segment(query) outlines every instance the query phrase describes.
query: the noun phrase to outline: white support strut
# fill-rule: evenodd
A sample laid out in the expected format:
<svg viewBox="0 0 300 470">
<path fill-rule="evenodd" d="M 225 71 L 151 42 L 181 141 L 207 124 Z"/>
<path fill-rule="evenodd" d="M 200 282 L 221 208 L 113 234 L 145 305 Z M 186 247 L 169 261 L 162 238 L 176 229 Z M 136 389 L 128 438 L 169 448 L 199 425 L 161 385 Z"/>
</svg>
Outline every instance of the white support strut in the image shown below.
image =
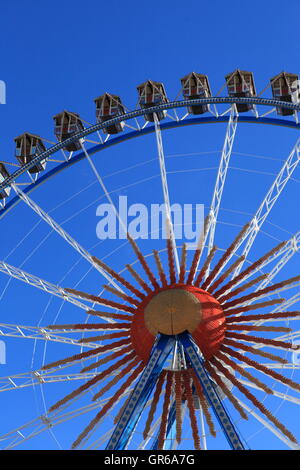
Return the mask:
<svg viewBox="0 0 300 470">
<path fill-rule="evenodd" d="M 28 440 L 32 439 L 41 433 L 50 429 L 59 424 L 63 423 L 94 410 L 96 410 L 100 408 L 112 398 L 110 395 L 109 397 L 95 402 L 85 406 L 80 407 L 70 411 L 64 411 L 66 406 L 62 408 L 40 416 L 9 432 L 1 436 L 0 437 L 0 442 L 5 443 L 4 449 L 11 449 L 16 447 Z M 121 397 L 122 398 L 126 397 L 130 391 L 126 391 Z M 113 407 L 118 403 L 116 402 Z"/>
<path fill-rule="evenodd" d="M 38 277 L 28 273 L 7 263 L 3 261 L 0 261 L 0 272 L 1 272 L 9 276 L 22 281 L 23 282 L 46 292 L 50 294 L 61 298 L 85 310 L 91 310 L 88 306 L 81 302 L 75 297 L 68 293 L 62 288 L 42 279 Z"/>
<path fill-rule="evenodd" d="M 286 437 L 281 433 L 272 425 L 260 415 L 258 414 L 252 409 L 239 399 L 239 404 L 249 413 L 265 427 L 278 438 L 283 442 L 291 449 L 295 450 L 299 450 L 300 448 L 299 444 L 296 444 Z"/>
<path fill-rule="evenodd" d="M 248 229 L 235 248 L 235 252 L 245 240 L 246 244 L 241 255 L 247 256 L 261 227 L 272 209 L 277 200 L 293 173 L 300 161 L 300 139 L 298 139 L 289 156 L 275 179 L 263 201 L 251 221 Z M 234 272 L 232 277 L 235 277 L 242 270 L 243 263 L 241 263 Z"/>
<path fill-rule="evenodd" d="M 26 194 L 17 186 L 14 183 L 12 186 L 18 196 L 35 212 L 54 230 L 70 245 L 85 259 L 96 269 L 119 291 L 124 292 L 105 271 L 102 267 L 95 263 L 93 259 L 91 254 L 86 250 L 70 235 L 48 214 L 39 206 Z"/>
<path fill-rule="evenodd" d="M 69 344 L 82 347 L 86 347 L 91 349 L 99 346 L 99 344 L 90 342 L 80 343 L 79 344 L 78 340 L 70 337 L 60 336 L 61 331 L 58 332 L 44 327 L 37 327 L 20 325 L 8 324 L 0 323 L 0 337 L 11 337 L 29 339 L 40 340 L 63 343 L 64 344 Z M 69 333 L 77 333 L 78 335 L 78 330 L 71 330 L 71 329 L 66 331 Z M 96 329 L 89 329 L 88 332 L 96 331 L 100 331 Z"/>
<path fill-rule="evenodd" d="M 204 245 L 207 237 L 209 237 L 208 246 L 208 253 L 210 252 L 213 246 L 217 220 L 224 188 L 228 168 L 230 160 L 238 122 L 238 114 L 235 103 L 231 108 L 230 117 L 228 123 L 223 147 L 219 167 L 209 214 L 208 228 L 204 242 Z"/>
<path fill-rule="evenodd" d="M 172 223 L 170 202 L 168 186 L 167 178 L 163 145 L 160 126 L 158 118 L 155 112 L 154 115 L 154 119 L 157 148 L 158 152 L 162 185 L 164 199 L 164 203 L 166 214 L 166 225 L 167 237 L 171 238 L 177 271 L 179 274 L 180 270 L 180 266 L 178 254 L 175 237 L 174 228 Z"/>
</svg>

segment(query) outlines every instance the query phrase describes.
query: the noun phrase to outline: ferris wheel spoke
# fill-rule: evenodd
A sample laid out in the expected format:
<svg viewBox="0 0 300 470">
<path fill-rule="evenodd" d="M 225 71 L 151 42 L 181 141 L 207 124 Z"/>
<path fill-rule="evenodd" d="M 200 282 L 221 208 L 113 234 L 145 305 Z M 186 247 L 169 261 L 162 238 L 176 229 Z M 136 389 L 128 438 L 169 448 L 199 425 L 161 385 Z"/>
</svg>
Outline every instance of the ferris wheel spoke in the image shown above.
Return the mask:
<svg viewBox="0 0 300 470">
<path fill-rule="evenodd" d="M 91 254 L 86 250 L 69 234 L 48 214 L 26 194 L 17 186 L 14 183 L 12 186 L 18 196 L 40 217 L 54 230 L 71 246 L 99 272 L 119 291 L 123 292 L 121 288 L 117 285 L 107 272 L 97 263 L 94 260 Z"/>
<path fill-rule="evenodd" d="M 103 444 L 108 441 L 111 435 L 114 430 L 115 426 L 111 427 L 106 433 L 95 441 L 90 443 L 89 445 L 84 448 L 87 450 L 93 450 L 98 448 Z M 126 405 L 128 398 L 124 401 L 123 407 L 122 405 L 114 419 L 114 423 L 116 423 L 117 422 L 122 411 Z M 134 385 L 132 385 L 132 386 L 128 388 L 126 392 L 121 396 L 121 399 L 125 397 L 126 396 L 130 395 L 134 387 Z M 113 408 L 108 412 L 108 416 L 111 416 Z M 150 404 L 152 400 L 149 400 L 146 405 L 146 407 Z M 95 433 L 98 427 L 96 426 L 92 434 Z M 89 440 L 89 438 L 88 438 L 82 442 L 85 442 Z"/>
<path fill-rule="evenodd" d="M 296 294 L 290 298 L 284 301 L 274 309 L 273 309 L 271 313 L 282 313 L 288 317 L 288 314 L 287 309 L 291 306 L 300 301 L 300 293 Z M 268 319 L 261 319 L 253 324 L 258 326 L 266 322 L 267 321 L 272 321 L 267 318 Z M 294 311 L 295 315 L 292 315 L 289 319 L 289 321 L 293 319 L 296 320 L 298 319 L 297 311 Z M 296 333 L 292 333 L 293 336 Z"/>
<path fill-rule="evenodd" d="M 263 363 L 263 365 L 269 369 L 291 370 L 299 370 L 300 368 L 300 364 L 288 363 L 283 364 L 273 363 Z M 247 368 L 253 368 L 253 366 L 251 366 L 248 364 L 240 364 L 239 363 L 240 367 Z"/>
<path fill-rule="evenodd" d="M 267 276 L 266 279 L 261 282 L 257 288 L 257 290 L 263 289 L 265 287 L 275 278 L 280 271 L 294 255 L 295 253 L 299 252 L 300 246 L 300 232 L 297 232 L 294 236 L 290 238 L 286 244 L 271 258 L 268 261 L 268 265 L 274 258 L 280 258 Z"/>
<path fill-rule="evenodd" d="M 68 412 L 63 414 L 63 410 L 72 403 L 79 399 L 79 396 L 73 398 L 71 402 L 67 405 L 66 404 L 58 410 L 51 411 L 46 414 L 41 416 L 10 432 L 0 437 L 0 442 L 12 439 L 7 448 L 13 448 L 27 440 L 32 438 L 44 431 L 50 429 L 56 425 L 86 413 L 91 410 L 96 409 L 112 400 L 112 396 L 101 400 L 97 400 L 97 402 Z M 120 400 L 131 392 L 131 387 L 120 396 Z M 33 427 L 33 430 L 26 435 L 26 429 Z M 87 379 L 90 377 L 81 374 L 81 377 L 77 374 L 79 378 L 83 378 Z M 109 375 L 109 376 L 118 374 L 118 369 L 114 373 Z M 111 412 L 117 402 L 117 401 L 111 406 Z M 87 389 L 81 396 L 85 395 L 88 391 Z M 66 379 L 71 381 L 72 376 Z"/>
<path fill-rule="evenodd" d="M 161 421 L 161 416 L 159 416 L 151 427 L 148 433 L 146 438 L 140 443 L 138 450 L 144 450 L 147 446 L 151 440 L 153 437 L 154 439 L 155 434 L 154 434 L 158 427 Z"/>
<path fill-rule="evenodd" d="M 265 427 L 278 438 L 283 442 L 290 448 L 295 450 L 299 450 L 300 446 L 286 437 L 280 432 L 277 429 L 261 416 L 239 399 L 239 402 L 242 407 Z"/>
<path fill-rule="evenodd" d="M 55 285 L 38 277 L 28 273 L 3 261 L 0 261 L 0 272 L 17 279 L 27 284 L 37 288 L 46 292 L 50 294 L 61 298 L 85 310 L 89 310 L 89 307 L 81 302 L 74 296 L 67 292 L 61 287 Z"/>
<path fill-rule="evenodd" d="M 299 292 L 285 301 L 279 306 L 272 311 L 272 313 L 275 313 L 279 311 L 285 311 L 292 305 L 300 301 L 300 292 Z"/>
<path fill-rule="evenodd" d="M 299 250 L 300 232 L 298 232 L 287 241 L 279 245 L 278 250 L 275 249 L 273 254 L 271 250 L 271 256 L 267 257 L 257 268 L 249 272 L 249 274 L 241 277 L 240 281 L 239 281 L 234 284 L 239 286 L 240 282 L 247 280 L 249 276 L 258 271 L 258 268 L 263 269 L 266 265 L 279 258 L 277 262 L 270 272 L 266 276 L 258 286 L 255 292 L 264 289 L 277 275 L 280 271 L 288 262 Z M 282 303 L 280 307 L 276 308 L 273 312 L 282 311 L 286 308 L 293 304 L 297 302 L 299 296 L 300 300 L 300 294 L 293 297 L 293 301 L 288 300 Z M 253 324 L 255 325 L 260 325 L 264 323 L 264 319 Z M 253 300 L 250 300 L 244 304 L 246 306 L 252 304 Z"/>
<path fill-rule="evenodd" d="M 21 389 L 21 388 L 34 386 L 40 384 L 58 382 L 63 382 L 71 380 L 90 380 L 98 374 L 95 372 L 90 372 L 90 368 L 85 368 L 79 373 L 61 374 L 62 370 L 82 361 L 85 359 L 80 358 L 71 363 L 65 363 L 56 367 L 54 367 L 50 370 L 40 369 L 19 374 L 4 377 L 0 377 L 0 392 L 10 390 Z M 126 348 L 119 349 L 120 356 L 126 352 Z M 115 371 L 108 376 L 117 373 Z"/>
<path fill-rule="evenodd" d="M 157 146 L 159 160 L 162 185 L 164 200 L 164 204 L 166 215 L 166 234 L 172 245 L 175 261 L 177 271 L 178 275 L 180 271 L 180 266 L 175 236 L 173 223 L 172 222 L 171 210 L 168 185 L 165 163 L 165 159 L 162 138 L 160 126 L 157 114 L 155 113 L 153 114 L 154 118 L 155 130 Z"/>
<path fill-rule="evenodd" d="M 288 339 L 288 340 L 292 341 L 298 337 L 300 336 L 300 330 L 296 330 L 284 335 L 282 335 L 273 339 L 278 340 L 284 340 Z"/>
<path fill-rule="evenodd" d="M 34 371 L 0 378 L 0 392 L 8 391 L 12 390 L 21 389 L 27 387 L 34 387 L 35 385 L 48 383 L 59 382 L 64 382 L 76 380 L 85 380 L 95 378 L 96 372 L 80 373 L 59 374 L 49 373 L 45 374 L 38 370 Z"/>
<path fill-rule="evenodd" d="M 7 337 L 12 337 L 39 340 L 57 342 L 79 346 L 81 347 L 83 344 L 78 342 L 78 340 L 72 338 L 66 337 L 61 336 L 49 329 L 41 327 L 37 327 L 20 325 L 7 324 L 1 323 L 0 326 L 0 336 Z M 84 346 L 90 348 L 96 348 L 100 344 L 89 342 L 84 342 Z M 68 330 L 69 333 L 78 332 L 78 330 Z M 93 330 L 98 332 L 98 329 Z"/>
<path fill-rule="evenodd" d="M 106 398 L 75 409 L 67 412 L 63 412 L 66 407 L 56 411 L 47 413 L 46 415 L 42 415 L 7 433 L 1 436 L 0 437 L 0 442 L 5 442 L 9 441 L 6 445 L 5 449 L 11 449 L 35 437 L 43 432 L 53 428 L 53 427 L 71 420 L 79 416 L 86 414 L 91 411 L 96 410 L 107 403 L 112 397 L 110 396 Z M 122 396 L 124 397 L 131 391 L 128 391 Z"/>
<path fill-rule="evenodd" d="M 279 392 L 273 389 L 273 395 L 278 398 L 283 400 L 288 401 L 297 405 L 300 405 L 300 399 L 289 395 L 290 394 Z M 258 390 L 260 390 L 258 386 L 256 384 L 252 383 L 240 378 L 241 379 L 239 379 L 242 384 L 255 389 Z"/>
<path fill-rule="evenodd" d="M 88 151 L 87 150 L 84 145 L 84 141 L 82 140 L 81 139 L 80 144 L 86 158 L 90 165 L 100 185 L 116 216 L 124 232 L 124 236 L 127 232 L 127 228 L 118 211 L 103 181 L 103 179 L 99 173 L 90 156 Z"/>
<path fill-rule="evenodd" d="M 300 160 L 300 139 L 298 139 L 290 154 L 284 164 L 274 181 L 254 216 L 251 220 L 249 228 L 247 232 L 236 248 L 236 251 L 245 240 L 246 244 L 242 253 L 246 258 L 250 250 L 261 227 L 275 204 L 281 193 L 290 179 Z M 243 264 L 240 264 L 232 276 L 235 277 L 240 271 Z"/>
<path fill-rule="evenodd" d="M 208 235 L 209 238 L 208 245 L 208 253 L 210 252 L 214 244 L 214 240 L 217 220 L 224 188 L 225 184 L 228 167 L 231 155 L 238 122 L 238 114 L 236 105 L 232 105 L 229 119 L 225 136 L 219 167 L 212 200 L 209 215 L 209 227 L 206 233 L 205 242 Z"/>
<path fill-rule="evenodd" d="M 90 444 L 89 446 L 84 449 L 86 450 L 95 450 L 99 448 L 101 446 L 108 440 L 114 429 L 114 427 L 112 427 L 98 439 Z"/>
</svg>

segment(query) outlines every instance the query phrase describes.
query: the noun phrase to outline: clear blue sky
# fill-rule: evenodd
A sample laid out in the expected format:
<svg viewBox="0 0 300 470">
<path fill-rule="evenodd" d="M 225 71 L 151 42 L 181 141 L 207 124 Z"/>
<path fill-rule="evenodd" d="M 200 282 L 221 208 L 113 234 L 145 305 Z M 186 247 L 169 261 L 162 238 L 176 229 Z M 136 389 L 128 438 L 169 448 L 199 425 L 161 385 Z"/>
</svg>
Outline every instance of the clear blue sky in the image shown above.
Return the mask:
<svg viewBox="0 0 300 470">
<path fill-rule="evenodd" d="M 147 2 L 137 1 L 56 0 L 40 2 L 16 0 L 2 3 L 0 38 L 1 57 L 0 78 L 7 84 L 7 104 L 0 107 L 1 132 L 0 139 L 0 159 L 14 162 L 14 137 L 27 130 L 54 141 L 52 116 L 64 109 L 79 112 L 88 122 L 94 122 L 94 98 L 105 91 L 119 94 L 127 107 L 134 108 L 137 101 L 135 86 L 149 78 L 164 82 L 169 98 L 175 98 L 180 88 L 179 78 L 193 70 L 208 75 L 213 92 L 217 92 L 224 82 L 224 76 L 236 68 L 254 71 L 257 90 L 263 89 L 270 78 L 283 70 L 299 74 L 299 2 L 273 0 L 245 2 L 236 0 L 228 2 L 213 0 L 209 2 L 169 0 Z M 268 158 L 256 158 L 234 153 L 220 217 L 223 224 L 217 234 L 218 245 L 224 248 L 237 230 L 254 212 L 296 140 L 296 130 L 243 125 L 239 131 L 234 151 Z M 165 132 L 165 151 L 167 155 L 185 154 L 186 158 L 167 158 L 167 170 L 173 173 L 169 180 L 171 197 L 174 202 L 200 202 L 208 206 L 225 129 L 223 124 Z M 97 200 L 102 194 L 87 163 L 82 162 L 36 191 L 32 197 L 49 211 L 91 183 L 95 184 L 52 213 L 60 222 L 89 205 L 84 211 L 63 226 L 88 248 L 98 243 L 95 233 Z M 112 149 L 95 160 L 116 202 L 119 195 L 127 195 L 131 202 L 159 202 L 161 198 L 157 162 L 150 163 L 131 171 L 124 171 L 130 166 L 156 157 L 153 135 Z M 65 249 L 60 239 L 52 234 L 31 257 L 32 251 L 50 231 L 45 224 L 41 224 L 6 260 L 12 263 L 57 284 L 78 258 L 69 247 Z M 0 307 L 2 322 L 30 325 L 47 325 L 55 319 L 61 303 L 55 300 L 48 306 L 48 297 L 12 281 L 4 293 Z M 257 254 L 300 229 L 298 208 L 300 170 L 296 169 L 293 180 L 283 195 L 258 241 Z M 2 405 L 1 434 L 44 412 L 40 391 L 28 389 L 0 396 Z M 37 217 L 21 204 L 2 221 L 0 259 L 5 258 L 37 221 Z M 0 365 L 0 375 L 14 374 L 38 367 L 43 359 L 43 347 L 38 343 L 32 364 L 33 342 L 7 339 L 7 365 Z M 67 447 L 87 418 L 83 417 L 61 429 L 54 428 L 62 447 Z M 262 431 L 249 442 L 255 448 L 282 448 L 281 443 Z M 57 448 L 56 442 L 47 432 L 26 444 L 22 448 Z M 46 407 L 77 384 L 66 387 L 60 384 L 51 385 L 45 392 Z M 297 433 L 295 409 L 284 404 L 277 415 Z M 78 286 L 97 293 L 103 281 L 90 271 Z M 82 261 L 62 282 L 72 287 L 87 271 L 88 265 Z M 132 256 L 125 246 L 107 259 L 116 268 L 121 269 L 125 256 Z M 65 305 L 59 315 L 59 322 L 82 319 L 82 314 Z M 95 247 L 95 253 L 103 257 L 118 246 L 112 242 Z M 243 435 L 247 437 L 261 428 L 256 422 L 243 427 Z M 285 276 L 297 273 L 298 259 L 283 272 Z M 117 189 L 148 177 L 152 179 L 123 190 Z M 46 360 L 59 355 L 52 345 L 46 355 Z M 154 247 L 148 240 L 141 244 L 147 253 Z M 0 275 L 0 296 L 8 280 Z M 274 411 L 278 405 L 269 398 L 266 403 Z M 71 350 L 60 346 L 61 355 L 67 355 Z M 125 170 L 112 177 L 120 168 Z M 242 211 L 238 215 L 228 210 Z M 188 157 L 187 153 L 198 153 Z"/>
</svg>

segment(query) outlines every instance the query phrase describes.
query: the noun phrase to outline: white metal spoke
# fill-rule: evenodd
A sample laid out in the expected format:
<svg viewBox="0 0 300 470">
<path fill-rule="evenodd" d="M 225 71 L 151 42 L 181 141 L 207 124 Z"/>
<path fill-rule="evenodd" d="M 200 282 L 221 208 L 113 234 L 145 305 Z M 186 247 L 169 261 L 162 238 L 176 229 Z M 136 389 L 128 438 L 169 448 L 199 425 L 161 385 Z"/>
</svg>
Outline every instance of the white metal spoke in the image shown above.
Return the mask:
<svg viewBox="0 0 300 470">
<path fill-rule="evenodd" d="M 265 427 L 278 438 L 283 442 L 290 448 L 296 450 L 300 450 L 300 445 L 296 444 L 282 434 L 272 425 L 269 422 L 259 415 L 252 409 L 239 399 L 239 404 L 249 413 Z"/>
<path fill-rule="evenodd" d="M 49 341 L 56 342 L 90 348 L 95 348 L 99 346 L 99 343 L 79 343 L 77 339 L 61 336 L 52 330 L 42 327 L 38 327 L 19 325 L 8 324 L 0 323 L 0 337 L 11 337 L 20 338 Z M 68 333 L 79 333 L 79 330 L 68 330 Z M 89 329 L 88 332 L 96 331 L 100 331 L 96 329 Z"/>
<path fill-rule="evenodd" d="M 171 210 L 169 194 L 167 178 L 163 145 L 160 126 L 158 118 L 155 112 L 154 115 L 154 119 L 156 139 L 159 159 L 160 169 L 162 184 L 164 203 L 166 214 L 166 225 L 167 237 L 170 237 L 172 244 L 177 272 L 180 273 L 180 265 L 178 255 L 173 224 L 172 223 Z"/>
<path fill-rule="evenodd" d="M 220 162 L 216 181 L 211 205 L 209 215 L 208 230 L 204 242 L 205 244 L 207 236 L 209 237 L 208 246 L 208 252 L 210 252 L 213 246 L 217 219 L 221 202 L 223 192 L 228 168 L 229 163 L 232 152 L 233 145 L 235 137 L 238 120 L 238 114 L 236 108 L 236 104 L 231 107 L 230 117 L 228 123 L 223 147 Z"/>
<path fill-rule="evenodd" d="M 261 364 L 269 369 L 284 370 L 299 370 L 300 368 L 300 364 L 289 363 L 285 364 L 275 363 L 276 362 L 272 363 L 261 363 Z M 238 365 L 244 368 L 252 368 L 255 366 L 251 366 L 247 364 L 242 363 Z M 263 347 L 264 345 L 260 346 Z M 260 348 L 255 348 L 258 349 Z"/>
<path fill-rule="evenodd" d="M 96 372 L 77 373 L 61 374 L 53 375 L 53 373 L 46 372 L 41 370 L 37 371 L 28 372 L 21 374 L 4 377 L 0 377 L 0 392 L 19 389 L 27 387 L 31 387 L 39 384 L 59 382 L 64 382 L 72 380 L 88 380 L 96 376 Z"/>
<path fill-rule="evenodd" d="M 87 447 L 86 446 L 86 450 L 90 450 L 89 449 L 93 450 L 97 449 L 109 439 L 114 429 L 114 427 L 111 427 L 108 431 L 101 436 L 100 439 L 99 439 L 91 444 Z"/>
<path fill-rule="evenodd" d="M 246 244 L 242 253 L 246 258 L 261 227 L 287 183 L 291 177 L 300 160 L 300 139 L 298 139 L 295 145 L 276 178 L 256 213 L 252 219 L 249 228 L 236 247 L 235 252 L 245 240 Z M 242 268 L 243 263 L 241 263 L 235 271 L 232 277 L 234 277 L 239 273 Z"/>
<path fill-rule="evenodd" d="M 110 275 L 105 272 L 103 268 L 94 262 L 90 253 L 86 250 L 70 235 L 48 214 L 39 206 L 26 194 L 17 186 L 14 183 L 12 186 L 15 191 L 20 198 L 35 212 L 54 230 L 70 245 L 85 259 L 107 279 L 115 288 L 122 292 L 122 290 L 114 281 L 110 276 Z"/>
<path fill-rule="evenodd" d="M 37 288 L 46 292 L 50 294 L 61 298 L 85 310 L 89 310 L 89 307 L 70 294 L 64 291 L 64 289 L 40 278 L 31 274 L 30 274 L 3 261 L 0 261 L 0 272 L 17 279 L 27 284 Z"/>
<path fill-rule="evenodd" d="M 292 305 L 300 301 L 300 292 L 296 294 L 289 299 L 288 299 L 273 310 L 272 309 L 272 313 L 275 313 L 281 311 L 287 311 L 288 308 Z"/>
<path fill-rule="evenodd" d="M 107 189 L 103 181 L 103 180 L 94 164 L 89 154 L 84 145 L 84 143 L 82 140 L 80 143 L 83 151 L 95 175 L 103 191 L 113 210 L 115 214 L 118 219 L 121 226 L 125 235 L 127 232 L 127 228 L 124 223 Z"/>
<path fill-rule="evenodd" d="M 298 398 L 291 396 L 286 393 L 282 393 L 277 391 L 273 389 L 273 395 L 280 399 L 282 399 L 286 401 L 288 401 L 297 405 L 300 405 L 300 398 Z M 239 382 L 248 387 L 254 388 L 255 389 L 261 391 L 261 389 L 255 384 L 251 382 L 249 382 L 243 379 L 239 378 Z"/>
<path fill-rule="evenodd" d="M 114 427 L 109 430 L 102 436 L 95 441 L 91 443 L 87 446 L 85 448 L 86 450 L 93 449 L 98 449 L 102 444 L 102 443 L 106 441 L 114 429 Z M 125 391 L 121 397 L 121 399 L 126 396 L 130 394 L 134 388 L 134 385 L 132 385 L 131 384 L 130 388 Z M 83 447 L 84 443 L 85 442 L 89 440 L 90 440 L 91 435 L 85 439 L 80 447 Z M 108 413 L 108 415 L 110 415 L 113 409 L 118 402 L 116 402 L 113 406 Z M 147 408 L 152 401 L 152 399 L 151 399 L 146 403 L 145 408 Z M 92 432 L 92 434 L 94 434 L 98 427 L 97 425 Z M 136 378 L 133 383 L 133 384 L 136 382 Z"/>
<path fill-rule="evenodd" d="M 235 287 L 246 281 L 248 278 L 252 276 L 259 271 L 260 271 L 275 260 L 277 260 L 276 264 L 270 271 L 266 279 L 261 282 L 256 289 L 256 291 L 260 290 L 266 287 L 277 275 L 280 271 L 294 255 L 295 253 L 299 252 L 300 248 L 300 232 L 298 232 L 292 237 L 291 237 L 285 245 L 262 263 L 258 268 L 252 271 L 249 275 L 244 277 L 238 282 L 236 282 Z M 246 305 L 250 304 L 254 301 L 249 301 Z M 224 296 L 228 291 L 228 290 L 224 292 Z M 280 305 L 279 310 L 283 309 Z"/>
<path fill-rule="evenodd" d="M 28 387 L 38 384 L 61 382 L 72 380 L 89 380 L 99 373 L 95 369 L 91 372 L 62 374 L 61 371 L 66 368 L 73 366 L 86 360 L 93 359 L 101 354 L 101 353 L 94 356 L 75 360 L 69 363 L 63 364 L 48 370 L 40 369 L 19 374 L 4 377 L 0 377 L 0 392 Z M 116 376 L 120 369 L 116 369 L 106 377 Z M 103 354 L 107 354 L 106 350 Z"/>
<path fill-rule="evenodd" d="M 287 290 L 290 289 L 294 288 L 300 285 L 300 281 L 295 281 L 294 283 L 286 285 L 275 290 L 271 292 L 261 294 L 256 297 L 250 302 L 251 301 L 246 301 L 239 304 L 237 305 L 240 306 L 244 306 L 255 301 L 263 299 L 270 296 L 270 295 L 274 295 Z M 279 305 L 281 306 L 277 308 L 280 309 L 277 311 L 282 311 L 282 304 Z M 230 309 L 227 311 L 230 312 Z"/>
<path fill-rule="evenodd" d="M 138 450 L 145 450 L 146 447 L 154 436 L 154 434 L 159 425 L 161 421 L 161 416 L 159 416 L 151 427 L 146 439 L 143 441 L 141 441 L 140 446 L 139 444 Z"/>
<path fill-rule="evenodd" d="M 0 436 L 0 442 L 10 441 L 6 445 L 5 449 L 8 449 L 16 447 L 24 442 L 57 425 L 72 419 L 99 408 L 100 406 L 105 404 L 111 397 L 109 397 L 102 400 L 68 412 L 63 414 L 62 415 L 62 410 L 57 410 L 46 415 L 39 416 L 39 417 L 10 432 Z"/>
<path fill-rule="evenodd" d="M 280 251 L 276 253 L 275 258 L 280 257 L 277 263 L 269 273 L 267 278 L 262 281 L 256 289 L 257 291 L 266 287 L 277 275 L 280 271 L 293 256 L 297 252 L 300 250 L 300 232 L 297 232 Z M 274 259 L 272 256 L 272 259 L 268 260 L 268 264 Z M 262 267 L 260 265 L 260 270 Z"/>
<path fill-rule="evenodd" d="M 242 282 L 243 282 L 259 270 L 260 270 L 273 261 L 278 258 L 279 258 L 276 264 L 272 269 L 266 278 L 259 284 L 255 290 L 255 292 L 265 288 L 277 275 L 280 271 L 294 255 L 295 253 L 299 252 L 300 248 L 300 232 L 297 232 L 294 236 L 290 238 L 286 245 L 285 245 L 278 251 L 269 258 L 256 270 L 255 270 L 235 285 L 238 286 Z M 287 308 L 297 302 L 300 298 L 300 293 L 287 300 L 275 308 L 271 313 L 288 310 Z M 266 322 L 273 321 L 271 318 L 266 320 L 260 320 L 253 323 L 257 326 L 264 324 Z M 257 299 L 253 299 L 246 302 L 244 305 L 250 305 Z M 296 318 L 292 318 L 292 320 L 296 320 Z M 249 333 L 245 331 L 244 333 Z"/>
<path fill-rule="evenodd" d="M 287 340 L 292 341 L 296 339 L 300 336 L 300 330 L 295 330 L 297 331 L 292 331 L 289 333 L 279 336 L 275 338 L 274 339 L 282 341 Z"/>
<path fill-rule="evenodd" d="M 207 444 L 206 433 L 205 426 L 204 415 L 202 405 L 200 405 L 200 409 L 199 412 L 200 416 L 201 430 L 202 436 L 203 450 L 207 450 Z"/>
</svg>

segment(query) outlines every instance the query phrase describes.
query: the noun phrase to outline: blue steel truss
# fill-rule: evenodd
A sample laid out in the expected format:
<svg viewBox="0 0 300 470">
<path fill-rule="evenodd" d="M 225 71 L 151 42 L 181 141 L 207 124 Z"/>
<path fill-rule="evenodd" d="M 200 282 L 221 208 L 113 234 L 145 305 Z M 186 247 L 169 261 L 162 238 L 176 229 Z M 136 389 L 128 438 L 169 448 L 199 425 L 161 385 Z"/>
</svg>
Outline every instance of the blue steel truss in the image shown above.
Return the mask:
<svg viewBox="0 0 300 470">
<path fill-rule="evenodd" d="M 196 373 L 206 397 L 229 443 L 230 447 L 234 450 L 244 450 L 244 446 L 235 427 L 224 406 L 218 394 L 216 387 L 212 382 L 203 364 L 203 359 L 201 358 L 199 349 L 193 341 L 188 333 L 183 333 L 177 336 L 184 349 L 185 354 Z"/>
<path fill-rule="evenodd" d="M 163 366 L 167 359 L 174 345 L 174 337 L 171 336 L 161 335 L 152 350 L 148 363 L 145 368 L 129 399 L 127 404 L 115 428 L 106 448 L 108 450 L 124 450 L 128 444 L 130 439 L 137 424 L 148 399 L 156 383 L 158 377 L 162 370 Z"/>
<path fill-rule="evenodd" d="M 217 388 L 211 380 L 203 365 L 203 360 L 200 352 L 188 333 L 186 332 L 176 336 L 171 336 L 161 335 L 154 346 L 148 362 L 143 372 L 132 393 L 107 445 L 106 450 L 123 450 L 127 447 L 151 393 L 176 341 L 181 345 L 188 363 L 195 371 L 200 382 L 206 397 L 227 439 L 232 450 L 244 450 L 244 445 L 218 394 Z M 176 412 L 175 403 L 172 403 L 169 413 L 167 428 L 167 438 L 173 428 L 176 418 Z M 156 436 L 151 449 L 156 449 L 158 444 L 158 440 Z"/>
</svg>

